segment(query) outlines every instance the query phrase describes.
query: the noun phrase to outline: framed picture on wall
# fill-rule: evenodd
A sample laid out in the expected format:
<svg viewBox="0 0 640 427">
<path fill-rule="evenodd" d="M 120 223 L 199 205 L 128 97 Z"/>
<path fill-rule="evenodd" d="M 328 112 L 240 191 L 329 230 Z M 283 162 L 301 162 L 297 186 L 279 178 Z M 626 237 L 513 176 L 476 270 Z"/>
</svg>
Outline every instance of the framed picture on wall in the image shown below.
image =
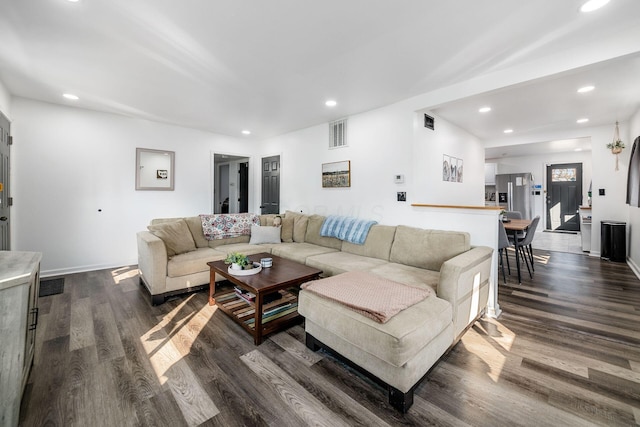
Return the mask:
<svg viewBox="0 0 640 427">
<path fill-rule="evenodd" d="M 337 162 L 327 163 L 322 164 L 322 188 L 333 188 L 350 187 L 350 160 Z"/>
<path fill-rule="evenodd" d="M 136 190 L 174 191 L 175 159 L 175 152 L 162 150 L 136 148 Z"/>
<path fill-rule="evenodd" d="M 443 155 L 442 173 L 442 177 L 443 181 L 450 181 L 451 171 L 451 157 L 447 155 Z"/>
</svg>

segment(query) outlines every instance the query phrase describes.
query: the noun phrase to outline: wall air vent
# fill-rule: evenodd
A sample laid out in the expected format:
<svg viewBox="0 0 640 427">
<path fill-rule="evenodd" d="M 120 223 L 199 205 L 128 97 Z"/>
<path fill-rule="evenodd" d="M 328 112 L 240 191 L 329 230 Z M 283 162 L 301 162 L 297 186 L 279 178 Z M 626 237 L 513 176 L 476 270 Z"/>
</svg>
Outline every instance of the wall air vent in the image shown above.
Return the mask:
<svg viewBox="0 0 640 427">
<path fill-rule="evenodd" d="M 329 123 L 329 149 L 347 147 L 347 118 L 339 120 L 333 121 Z"/>
<path fill-rule="evenodd" d="M 429 129 L 434 130 L 434 118 L 426 114 L 424 114 L 424 127 Z"/>
</svg>

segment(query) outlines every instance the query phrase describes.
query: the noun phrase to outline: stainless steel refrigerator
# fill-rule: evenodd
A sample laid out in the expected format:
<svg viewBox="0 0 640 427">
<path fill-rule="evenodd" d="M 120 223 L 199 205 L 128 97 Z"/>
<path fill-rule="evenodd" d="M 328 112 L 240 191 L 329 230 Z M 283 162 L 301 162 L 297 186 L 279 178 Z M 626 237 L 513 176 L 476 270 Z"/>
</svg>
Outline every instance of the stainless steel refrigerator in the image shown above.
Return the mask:
<svg viewBox="0 0 640 427">
<path fill-rule="evenodd" d="M 518 173 L 516 174 L 500 174 L 496 175 L 496 184 L 497 204 L 507 211 L 517 211 L 521 212 L 523 219 L 532 219 L 533 209 L 533 177 L 531 173 Z"/>
</svg>

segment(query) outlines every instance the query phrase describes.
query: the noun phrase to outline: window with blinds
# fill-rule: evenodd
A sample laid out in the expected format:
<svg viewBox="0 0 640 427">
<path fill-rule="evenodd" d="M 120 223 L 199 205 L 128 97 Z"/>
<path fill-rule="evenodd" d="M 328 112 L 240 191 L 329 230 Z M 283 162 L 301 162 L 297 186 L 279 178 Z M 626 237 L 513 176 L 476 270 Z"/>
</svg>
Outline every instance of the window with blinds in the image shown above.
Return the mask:
<svg viewBox="0 0 640 427">
<path fill-rule="evenodd" d="M 329 148 L 339 148 L 347 146 L 347 119 L 341 119 L 329 123 Z"/>
</svg>

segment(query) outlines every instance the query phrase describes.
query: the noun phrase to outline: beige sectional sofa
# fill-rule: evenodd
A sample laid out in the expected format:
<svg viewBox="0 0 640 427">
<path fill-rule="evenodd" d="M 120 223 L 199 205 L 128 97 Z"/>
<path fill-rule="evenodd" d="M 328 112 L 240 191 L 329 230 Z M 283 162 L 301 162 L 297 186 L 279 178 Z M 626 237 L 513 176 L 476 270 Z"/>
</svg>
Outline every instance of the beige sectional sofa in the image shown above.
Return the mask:
<svg viewBox="0 0 640 427">
<path fill-rule="evenodd" d="M 389 399 L 393 406 L 404 412 L 412 405 L 413 390 L 435 362 L 457 341 L 468 327 L 482 314 L 488 298 L 492 251 L 489 247 L 471 247 L 469 233 L 426 229 L 404 226 L 372 225 L 363 246 L 319 235 L 325 217 L 287 212 L 283 217 L 280 243 L 250 244 L 250 235 L 220 240 L 207 240 L 204 236 L 199 216 L 182 219 L 193 238 L 195 249 L 169 257 L 163 240 L 149 230 L 137 233 L 140 279 L 151 294 L 153 303 L 161 303 L 166 296 L 209 285 L 208 261 L 224 259 L 229 252 L 241 252 L 248 255 L 265 252 L 322 269 L 324 278 L 350 271 L 365 271 L 405 285 L 433 288 L 437 294 L 399 313 L 386 323 L 378 323 L 336 303 L 302 290 L 299 299 L 299 312 L 305 319 L 307 346 L 313 349 L 324 347 L 331 349 L 363 369 L 388 386 Z M 267 226 L 273 223 L 274 215 L 260 215 L 260 225 Z M 179 220 L 179 218 L 152 220 L 152 226 Z"/>
</svg>

